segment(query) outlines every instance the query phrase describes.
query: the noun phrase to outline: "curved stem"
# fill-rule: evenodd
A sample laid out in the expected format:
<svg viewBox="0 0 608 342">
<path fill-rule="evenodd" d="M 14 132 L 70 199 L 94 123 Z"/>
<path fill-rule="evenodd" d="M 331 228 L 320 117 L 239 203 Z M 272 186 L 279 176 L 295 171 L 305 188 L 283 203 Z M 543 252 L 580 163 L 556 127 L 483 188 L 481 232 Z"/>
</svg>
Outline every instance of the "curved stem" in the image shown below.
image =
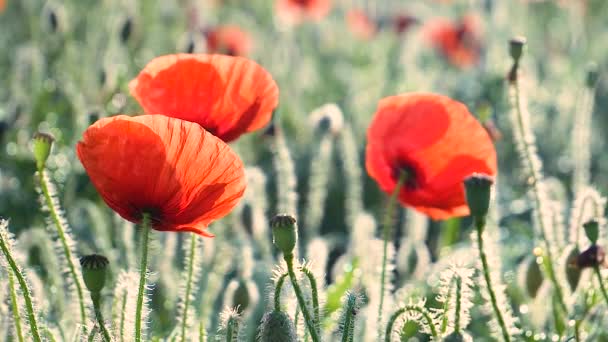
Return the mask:
<svg viewBox="0 0 608 342">
<path fill-rule="evenodd" d="M 280 302 L 281 290 L 286 278 L 289 274 L 287 273 L 283 273 L 278 279 L 275 287 L 274 296 L 274 307 L 275 311 L 281 311 Z"/>
<path fill-rule="evenodd" d="M 542 176 L 539 164 L 540 162 L 534 154 L 535 147 L 531 130 L 528 123 L 524 117 L 524 109 L 522 103 L 519 82 L 517 77 L 511 82 L 512 91 L 511 100 L 515 109 L 515 121 L 517 133 L 521 139 L 522 149 L 521 147 L 520 156 L 525 167 L 529 169 L 529 174 L 532 186 L 532 195 L 535 206 L 535 213 L 537 217 L 541 238 L 545 246 L 545 252 L 547 260 L 546 264 L 546 271 L 555 290 L 558 300 L 558 304 L 565 314 L 568 312 L 567 307 L 565 303 L 562 289 L 559 283 L 555 272 L 551 246 L 547 238 L 547 229 L 543 215 L 545 203 L 543 203 L 540 184 L 542 180 Z"/>
<path fill-rule="evenodd" d="M 22 294 L 24 298 L 25 303 L 29 321 L 31 333 L 34 341 L 38 342 L 42 341 L 38 329 L 38 325 L 36 319 L 36 315 L 34 311 L 30 291 L 26 282 L 8 248 L 7 244 L 1 234 L 0 236 L 0 247 L 8 263 L 20 286 Z"/>
<path fill-rule="evenodd" d="M 317 286 L 316 279 L 312 271 L 305 266 L 301 267 L 302 272 L 306 275 L 309 281 L 311 287 L 313 306 L 315 324 L 317 327 L 320 335 L 320 309 L 318 291 Z"/>
<path fill-rule="evenodd" d="M 101 309 L 101 302 L 100 304 L 101 298 L 100 293 L 96 292 L 98 293 L 91 292 L 91 298 L 93 303 L 95 315 L 97 320 L 105 342 L 111 342 L 112 340 L 109 332 L 106 327 Z"/>
<path fill-rule="evenodd" d="M 145 291 L 147 267 L 149 237 L 150 227 L 150 217 L 148 213 L 144 213 L 142 220 L 142 235 L 140 238 L 140 249 L 141 253 L 140 268 L 140 277 L 139 282 L 137 302 L 135 324 L 135 338 L 136 342 L 142 341 L 142 314 Z"/>
<path fill-rule="evenodd" d="M 40 187 L 45 203 L 49 210 L 50 217 L 56 228 L 59 240 L 62 246 L 69 272 L 75 285 L 79 301 L 81 324 L 86 324 L 86 311 L 84 301 L 83 288 L 79 277 L 76 272 L 76 268 L 74 265 L 71 250 L 66 238 L 66 230 L 60 218 L 59 210 L 56 206 L 50 194 L 48 183 L 48 180 L 45 176 L 45 171 L 42 167 L 37 173 Z"/>
<path fill-rule="evenodd" d="M 301 311 L 304 317 L 306 324 L 311 336 L 313 342 L 317 342 L 320 341 L 319 335 L 315 326 L 314 321 L 311 316 L 306 305 L 302 291 L 299 285 L 294 271 L 293 262 L 293 254 L 283 255 L 286 262 L 290 279 Z"/>
<path fill-rule="evenodd" d="M 186 341 L 186 332 L 190 299 L 192 288 L 193 277 L 194 271 L 194 261 L 195 259 L 197 235 L 193 233 L 191 235 L 191 240 L 189 252 L 189 257 L 188 272 L 186 284 L 186 291 L 184 299 L 185 302 L 183 312 L 181 332 L 181 341 Z"/>
<path fill-rule="evenodd" d="M 383 222 L 383 251 L 380 284 L 380 297 L 378 311 L 378 336 L 381 336 L 382 316 L 382 312 L 384 303 L 386 271 L 387 265 L 388 242 L 391 235 L 392 222 L 394 205 L 400 191 L 407 178 L 407 172 L 401 172 L 397 183 L 389 199 Z"/>
<path fill-rule="evenodd" d="M 601 292 L 606 303 L 608 306 L 608 294 L 600 271 L 599 266 L 595 266 L 594 268 L 594 272 L 596 275 L 597 276 L 601 291 Z"/>
<path fill-rule="evenodd" d="M 435 326 L 432 318 L 428 311 L 422 307 L 413 305 L 408 305 L 396 311 L 389 319 L 386 329 L 385 342 L 391 342 L 391 335 L 393 328 L 395 322 L 399 316 L 408 311 L 415 311 L 421 314 L 426 321 L 432 336 L 435 340 L 439 337 Z"/>
<path fill-rule="evenodd" d="M 482 270 L 490 298 L 491 304 L 503 336 L 504 341 L 510 342 L 511 338 L 505 323 L 504 318 L 500 310 L 493 287 L 490 275 L 490 271 L 486 255 L 484 249 L 483 231 L 485 226 L 485 218 L 474 217 L 474 220 L 477 233 L 477 240 L 479 253 L 482 265 Z"/>
<path fill-rule="evenodd" d="M 9 289 L 10 293 L 10 298 L 14 323 L 17 336 L 19 342 L 24 342 L 23 332 L 22 334 L 21 320 L 19 307 L 15 285 L 12 271 L 8 270 Z"/>
</svg>

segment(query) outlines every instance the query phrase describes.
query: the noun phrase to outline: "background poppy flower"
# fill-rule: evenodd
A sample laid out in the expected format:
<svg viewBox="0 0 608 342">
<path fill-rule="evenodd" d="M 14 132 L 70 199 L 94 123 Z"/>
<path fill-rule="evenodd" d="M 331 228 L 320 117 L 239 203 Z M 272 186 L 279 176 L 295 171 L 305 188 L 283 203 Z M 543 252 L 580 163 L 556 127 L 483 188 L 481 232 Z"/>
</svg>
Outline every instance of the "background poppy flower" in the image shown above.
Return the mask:
<svg viewBox="0 0 608 342">
<path fill-rule="evenodd" d="M 218 53 L 233 56 L 245 56 L 250 53 L 252 46 L 252 42 L 250 37 L 247 33 L 236 26 L 219 26 L 208 30 L 205 33 L 207 49 L 207 53 Z"/>
<path fill-rule="evenodd" d="M 436 19 L 425 24 L 425 31 L 430 42 L 451 64 L 461 67 L 468 67 L 477 63 L 479 59 L 481 49 L 480 36 L 480 30 L 476 18 L 472 16 L 465 16 L 458 22 L 454 23 L 444 19 Z"/>
<path fill-rule="evenodd" d="M 362 10 L 358 9 L 354 9 L 347 12 L 346 17 L 347 23 L 352 33 L 358 38 L 365 40 L 371 39 L 375 34 L 377 30 L 377 26 L 375 22 Z"/>
<path fill-rule="evenodd" d="M 129 85 L 130 91 L 147 113 L 158 113 L 177 118 L 198 123 L 208 131 L 227 142 L 234 140 L 244 133 L 256 130 L 264 126 L 270 121 L 273 109 L 278 105 L 278 87 L 270 74 L 255 62 L 244 58 L 221 55 L 193 54 L 176 54 L 158 57 L 152 60 Z"/>
<path fill-rule="evenodd" d="M 243 165 L 238 156 L 222 141 L 206 131 L 197 124 L 160 115 L 145 115 L 134 117 L 120 115 L 99 120 L 85 131 L 82 139 L 77 145 L 77 154 L 92 182 L 108 206 L 129 221 L 139 222 L 144 212 L 151 213 L 152 228 L 161 231 L 192 232 L 205 236 L 211 236 L 205 229 L 211 222 L 228 214 L 243 195 L 246 185 Z"/>
<path fill-rule="evenodd" d="M 331 8 L 331 0 L 276 0 L 276 11 L 278 16 L 284 21 L 291 24 L 296 24 L 306 20 L 320 20 L 328 14 Z"/>
<path fill-rule="evenodd" d="M 472 116 L 464 105 L 447 97 L 433 94 L 413 93 L 384 98 L 379 103 L 377 111 L 367 132 L 366 167 L 369 174 L 376 181 L 384 192 L 391 193 L 398 182 L 400 171 L 406 171 L 409 175 L 399 195 L 400 202 L 404 205 L 412 207 L 434 219 L 443 219 L 455 216 L 465 216 L 470 212 L 466 204 L 463 182 L 464 178 L 475 172 L 488 174 L 494 176 L 497 170 L 495 149 L 489 136 L 480 123 Z"/>
</svg>

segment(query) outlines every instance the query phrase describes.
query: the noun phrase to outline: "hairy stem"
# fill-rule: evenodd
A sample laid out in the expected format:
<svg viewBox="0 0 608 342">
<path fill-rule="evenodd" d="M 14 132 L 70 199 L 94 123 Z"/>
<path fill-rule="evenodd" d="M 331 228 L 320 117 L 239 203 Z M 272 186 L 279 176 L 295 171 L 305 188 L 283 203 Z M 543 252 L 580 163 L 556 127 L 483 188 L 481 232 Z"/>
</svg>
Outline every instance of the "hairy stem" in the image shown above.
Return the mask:
<svg viewBox="0 0 608 342">
<path fill-rule="evenodd" d="M 301 311 L 304 317 L 306 324 L 311 336 L 313 342 L 319 342 L 320 338 L 316 328 L 313 320 L 306 305 L 302 291 L 297 281 L 296 275 L 294 271 L 293 260 L 294 257 L 293 254 L 285 254 L 284 257 L 288 269 L 288 273 Z"/>
<path fill-rule="evenodd" d="M 225 341 L 228 342 L 232 342 L 234 338 L 234 335 L 237 334 L 238 328 L 238 321 L 232 317 L 228 320 L 226 330 L 226 337 Z"/>
<path fill-rule="evenodd" d="M 378 336 L 381 336 L 382 317 L 385 292 L 385 282 L 387 265 L 388 243 L 391 236 L 392 229 L 393 210 L 399 193 L 407 178 L 407 172 L 401 172 L 399 179 L 389 199 L 383 222 L 383 249 L 380 284 L 380 297 L 378 311 Z"/>
<path fill-rule="evenodd" d="M 45 176 L 45 170 L 41 167 L 37 172 L 40 187 L 45 203 L 48 208 L 51 219 L 57 230 L 58 236 L 61 243 L 70 275 L 75 285 L 79 302 L 81 324 L 85 324 L 86 320 L 86 312 L 83 291 L 83 287 L 80 281 L 80 277 L 77 275 L 76 268 L 73 263 L 72 252 L 66 238 L 66 228 L 60 218 L 59 210 L 56 206 L 51 196 L 49 189 L 48 180 Z"/>
<path fill-rule="evenodd" d="M 422 307 L 414 305 L 408 305 L 396 311 L 389 319 L 386 329 L 385 338 L 385 342 L 391 342 L 391 336 L 394 324 L 399 316 L 403 314 L 408 311 L 414 311 L 420 313 L 425 320 L 430 330 L 431 334 L 434 339 L 438 339 L 438 334 L 432 318 L 430 314 L 427 310 Z"/>
<path fill-rule="evenodd" d="M 314 275 L 311 270 L 304 266 L 300 268 L 305 275 L 306 275 L 309 281 L 311 289 L 312 295 L 313 307 L 315 324 L 320 336 L 320 309 L 318 292 L 316 280 Z"/>
<path fill-rule="evenodd" d="M 30 326 L 32 337 L 35 342 L 40 342 L 41 338 L 38 329 L 38 325 L 36 319 L 36 315 L 34 311 L 30 291 L 25 280 L 14 259 L 8 248 L 7 243 L 0 234 L 0 247 L 8 263 L 20 286 L 22 294 L 23 295 L 28 315 L 28 319 Z"/>
<path fill-rule="evenodd" d="M 91 292 L 91 297 L 93 304 L 95 315 L 101 331 L 105 342 L 111 342 L 112 340 L 110 334 L 105 325 L 105 323 L 101 309 L 101 296 L 99 292 Z"/>
<path fill-rule="evenodd" d="M 507 329 L 503 315 L 499 308 L 495 293 L 490 276 L 490 270 L 484 248 L 483 232 L 485 225 L 485 218 L 479 217 L 474 217 L 474 220 L 477 233 L 477 240 L 479 253 L 482 265 L 482 270 L 490 298 L 491 304 L 503 336 L 504 341 L 510 342 L 511 338 Z"/>
<path fill-rule="evenodd" d="M 120 330 L 119 328 L 120 334 L 120 340 L 124 342 L 125 340 L 125 330 L 126 312 L 127 296 L 127 292 L 125 291 L 122 297 L 122 302 L 120 314 Z"/>
<path fill-rule="evenodd" d="M 454 332 L 459 333 L 460 331 L 461 302 L 462 298 L 461 299 L 462 283 L 462 278 L 458 277 L 456 279 L 456 301 L 455 299 L 456 305 L 455 311 L 454 328 Z"/>
<path fill-rule="evenodd" d="M 598 265 L 594 267 L 594 272 L 596 275 L 597 276 L 601 291 L 601 292 L 606 303 L 608 306 L 608 293 L 604 284 L 604 282 Z"/>
<path fill-rule="evenodd" d="M 149 237 L 150 229 L 150 217 L 148 213 L 144 213 L 142 221 L 142 235 L 140 238 L 140 249 L 141 253 L 140 268 L 140 277 L 139 282 L 137 302 L 135 324 L 135 338 L 136 342 L 142 341 L 142 314 L 145 291 L 147 267 Z"/>
<path fill-rule="evenodd" d="M 184 299 L 184 308 L 182 320 L 181 335 L 181 341 L 186 341 L 186 331 L 188 319 L 188 313 L 192 288 L 194 269 L 194 264 L 196 249 L 196 243 L 198 236 L 192 232 L 189 253 L 189 259 L 187 279 L 186 286 L 186 291 Z"/>
<path fill-rule="evenodd" d="M 24 342 L 22 330 L 20 313 L 16 290 L 12 271 L 9 271 L 8 274 L 10 298 L 14 323 L 17 336 L 19 342 Z"/>
<path fill-rule="evenodd" d="M 342 327 L 342 337 L 341 342 L 353 342 L 354 319 L 355 313 L 356 307 L 355 309 L 356 300 L 355 296 L 350 295 L 347 300 L 344 314 L 344 321 Z"/>
<path fill-rule="evenodd" d="M 287 273 L 283 273 L 278 279 L 275 287 L 274 296 L 274 307 L 275 311 L 281 311 L 280 303 L 281 291 L 286 278 L 289 274 Z"/>
</svg>

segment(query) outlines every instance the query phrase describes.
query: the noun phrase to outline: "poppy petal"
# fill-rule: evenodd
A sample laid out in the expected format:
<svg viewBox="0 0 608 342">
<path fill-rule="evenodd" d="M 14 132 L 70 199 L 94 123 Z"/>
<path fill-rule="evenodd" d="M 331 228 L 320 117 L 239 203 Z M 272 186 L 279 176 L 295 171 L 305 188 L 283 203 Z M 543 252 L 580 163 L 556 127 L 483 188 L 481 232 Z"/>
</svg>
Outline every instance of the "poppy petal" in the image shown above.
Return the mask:
<svg viewBox="0 0 608 342">
<path fill-rule="evenodd" d="M 154 59 L 144 68 L 137 78 L 130 82 L 129 87 L 132 95 L 136 98 L 147 113 L 158 113 L 197 123 L 224 141 L 232 141 L 244 133 L 256 130 L 264 126 L 270 121 L 273 109 L 278 105 L 278 88 L 271 75 L 255 62 L 244 58 L 220 55 L 190 54 L 165 55 Z"/>
</svg>

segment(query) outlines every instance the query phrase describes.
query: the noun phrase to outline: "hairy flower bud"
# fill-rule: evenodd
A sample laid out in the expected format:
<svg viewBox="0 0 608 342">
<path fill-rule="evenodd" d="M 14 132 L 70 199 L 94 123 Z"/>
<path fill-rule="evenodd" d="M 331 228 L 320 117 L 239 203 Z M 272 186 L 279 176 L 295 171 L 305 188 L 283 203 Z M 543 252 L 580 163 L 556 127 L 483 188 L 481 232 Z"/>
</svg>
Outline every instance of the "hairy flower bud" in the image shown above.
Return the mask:
<svg viewBox="0 0 608 342">
<path fill-rule="evenodd" d="M 596 220 L 592 219 L 583 224 L 584 229 L 587 237 L 593 245 L 596 243 L 599 237 L 599 222 Z"/>
<path fill-rule="evenodd" d="M 509 52 L 514 61 L 517 62 L 519 61 L 523 53 L 524 47 L 526 43 L 526 38 L 522 36 L 516 36 L 509 40 Z"/>
<path fill-rule="evenodd" d="M 532 255 L 523 260 L 519 267 L 519 272 L 521 272 L 520 281 L 521 286 L 525 289 L 527 293 L 531 298 L 535 298 L 544 280 L 544 278 L 540 266 L 537 261 L 537 257 L 534 255 Z"/>
<path fill-rule="evenodd" d="M 297 336 L 294 325 L 290 317 L 284 312 L 274 310 L 276 311 L 268 312 L 263 316 L 259 329 L 258 340 L 261 342 L 297 342 Z"/>
<path fill-rule="evenodd" d="M 479 217 L 484 217 L 487 215 L 489 208 L 491 193 L 491 187 L 493 183 L 493 178 L 487 175 L 478 173 L 474 173 L 465 179 L 464 182 L 466 194 L 466 199 L 472 216 Z"/>
<path fill-rule="evenodd" d="M 48 158 L 49 157 L 52 146 L 55 139 L 51 134 L 38 132 L 34 135 L 33 140 L 33 153 L 36 161 L 36 165 L 39 170 L 43 169 Z"/>
<path fill-rule="evenodd" d="M 297 242 L 297 227 L 296 220 L 293 216 L 286 214 L 278 214 L 271 219 L 270 222 L 273 234 L 273 242 L 278 249 L 285 255 L 290 255 L 292 254 Z"/>
<path fill-rule="evenodd" d="M 577 287 L 580 280 L 582 274 L 581 270 L 578 266 L 577 259 L 580 254 L 580 250 L 576 246 L 572 246 L 566 254 L 566 261 L 565 265 L 566 269 L 566 278 L 572 291 L 575 291 Z"/>
<path fill-rule="evenodd" d="M 93 293 L 99 293 L 103 288 L 105 284 L 106 272 L 109 261 L 105 256 L 94 254 L 91 255 L 83 256 L 80 260 L 84 282 L 88 290 Z"/>
<path fill-rule="evenodd" d="M 604 249 L 600 246 L 593 244 L 586 250 L 579 254 L 576 261 L 579 268 L 584 269 L 582 268 L 596 267 L 600 266 L 604 264 L 605 257 L 605 253 Z"/>
</svg>

